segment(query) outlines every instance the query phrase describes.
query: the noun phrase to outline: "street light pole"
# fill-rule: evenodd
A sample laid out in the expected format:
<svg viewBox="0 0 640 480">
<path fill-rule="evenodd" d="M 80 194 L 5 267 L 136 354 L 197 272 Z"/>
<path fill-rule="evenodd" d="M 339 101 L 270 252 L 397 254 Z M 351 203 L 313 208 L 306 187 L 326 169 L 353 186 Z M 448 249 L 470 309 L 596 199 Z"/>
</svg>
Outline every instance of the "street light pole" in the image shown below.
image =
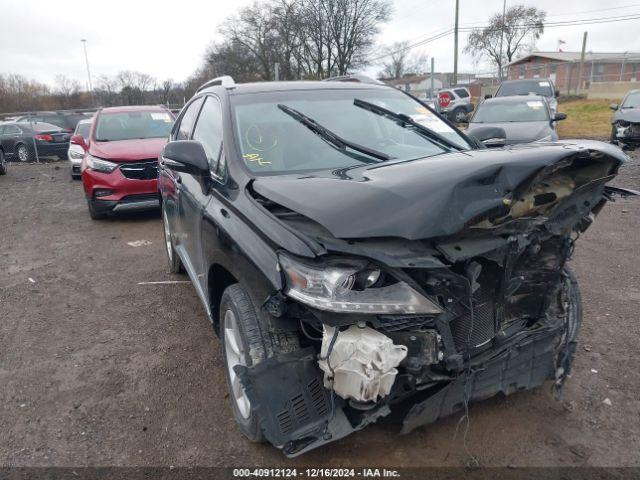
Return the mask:
<svg viewBox="0 0 640 480">
<path fill-rule="evenodd" d="M 455 16 L 454 39 L 454 62 L 453 71 L 452 86 L 455 86 L 457 84 L 458 64 L 458 48 L 459 14 L 459 0 L 456 0 L 455 7 Z"/>
<path fill-rule="evenodd" d="M 503 1 L 503 6 L 502 23 L 500 43 L 499 58 L 499 67 L 498 78 L 501 82 L 502 78 L 502 72 L 503 68 L 502 64 L 503 46 L 503 41 L 505 25 L 506 4 L 506 0 Z"/>
<path fill-rule="evenodd" d="M 81 39 L 81 41 L 83 45 L 85 60 L 88 78 L 88 82 L 89 90 L 92 102 L 92 106 L 94 104 L 93 99 L 93 91 L 92 82 L 89 64 L 86 46 L 87 39 Z"/>
</svg>

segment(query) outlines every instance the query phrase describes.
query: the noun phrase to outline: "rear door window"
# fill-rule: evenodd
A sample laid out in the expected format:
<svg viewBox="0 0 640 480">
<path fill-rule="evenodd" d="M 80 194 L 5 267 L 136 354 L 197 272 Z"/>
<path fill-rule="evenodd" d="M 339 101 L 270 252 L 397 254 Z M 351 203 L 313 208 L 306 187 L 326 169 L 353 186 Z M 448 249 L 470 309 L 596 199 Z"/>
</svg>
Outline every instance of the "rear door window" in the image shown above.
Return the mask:
<svg viewBox="0 0 640 480">
<path fill-rule="evenodd" d="M 456 89 L 455 92 L 460 98 L 468 98 L 469 96 L 469 95 L 465 89 Z"/>
</svg>

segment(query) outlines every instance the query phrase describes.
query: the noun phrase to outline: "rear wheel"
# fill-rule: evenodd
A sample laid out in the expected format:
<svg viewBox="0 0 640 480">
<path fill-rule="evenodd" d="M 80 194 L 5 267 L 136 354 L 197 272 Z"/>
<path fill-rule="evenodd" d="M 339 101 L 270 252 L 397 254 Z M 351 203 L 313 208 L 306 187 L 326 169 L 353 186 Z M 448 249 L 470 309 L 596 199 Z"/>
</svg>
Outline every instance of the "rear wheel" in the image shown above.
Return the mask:
<svg viewBox="0 0 640 480">
<path fill-rule="evenodd" d="M 167 256 L 169 273 L 180 273 L 184 271 L 183 268 L 182 263 L 174 247 L 172 234 L 171 234 L 167 211 L 164 202 L 162 202 L 162 212 L 164 236 Z"/>
<path fill-rule="evenodd" d="M 26 162 L 31 161 L 32 157 L 31 153 L 25 144 L 20 143 L 16 146 L 16 150 L 17 156 L 19 161 L 24 162 Z"/>
<path fill-rule="evenodd" d="M 0 175 L 5 175 L 7 172 L 7 167 L 6 158 L 3 151 L 1 149 L 0 151 Z"/>
<path fill-rule="evenodd" d="M 263 442 L 264 438 L 257 413 L 253 408 L 233 367 L 240 365 L 249 367 L 257 364 L 269 357 L 280 352 L 289 352 L 299 349 L 299 339 L 295 333 L 284 334 L 277 336 L 269 335 L 262 324 L 249 295 L 240 284 L 233 284 L 224 290 L 220 304 L 220 330 L 223 343 L 223 350 L 232 407 L 235 419 L 242 433 L 250 440 L 256 442 Z"/>
<path fill-rule="evenodd" d="M 452 118 L 451 118 L 454 123 L 461 123 L 465 121 L 467 117 L 467 112 L 465 108 L 459 107 L 452 112 Z"/>
</svg>

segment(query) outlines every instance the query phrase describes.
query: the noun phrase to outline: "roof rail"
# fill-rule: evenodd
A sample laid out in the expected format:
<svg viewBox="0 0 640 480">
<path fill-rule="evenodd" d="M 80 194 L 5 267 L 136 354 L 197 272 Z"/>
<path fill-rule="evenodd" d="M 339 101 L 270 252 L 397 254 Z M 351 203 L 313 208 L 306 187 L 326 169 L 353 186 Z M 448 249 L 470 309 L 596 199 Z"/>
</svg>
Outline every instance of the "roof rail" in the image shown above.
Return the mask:
<svg viewBox="0 0 640 480">
<path fill-rule="evenodd" d="M 384 83 L 378 80 L 364 75 L 358 74 L 351 75 L 345 75 L 327 78 L 322 81 L 326 81 L 353 82 L 359 83 L 372 84 L 385 85 Z"/>
<path fill-rule="evenodd" d="M 196 90 L 196 94 L 206 88 L 214 86 L 222 86 L 226 88 L 232 88 L 236 85 L 234 79 L 230 76 L 221 76 L 210 80 L 206 82 Z"/>
</svg>

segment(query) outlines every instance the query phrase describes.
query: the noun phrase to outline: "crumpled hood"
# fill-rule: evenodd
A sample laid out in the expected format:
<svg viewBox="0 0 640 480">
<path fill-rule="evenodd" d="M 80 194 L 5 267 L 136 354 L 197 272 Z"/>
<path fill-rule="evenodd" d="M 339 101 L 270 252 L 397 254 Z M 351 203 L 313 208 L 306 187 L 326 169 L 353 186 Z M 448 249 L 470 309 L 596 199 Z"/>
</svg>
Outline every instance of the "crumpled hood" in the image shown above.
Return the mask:
<svg viewBox="0 0 640 480">
<path fill-rule="evenodd" d="M 507 122 L 470 124 L 465 133 L 473 135 L 474 129 L 481 127 L 496 127 L 504 129 L 506 136 L 506 144 L 515 144 L 535 141 L 548 136 L 553 132 L 548 122 L 542 121 L 534 122 Z"/>
<path fill-rule="evenodd" d="M 628 158 L 620 149 L 612 145 L 595 141 L 565 141 L 552 144 L 530 145 L 495 150 L 487 149 L 447 154 L 411 161 L 362 166 L 339 170 L 256 178 L 253 183 L 253 189 L 264 197 L 317 222 L 337 238 L 399 237 L 411 240 L 451 235 L 462 230 L 471 219 L 503 205 L 507 195 L 528 179 L 543 170 L 579 153 L 597 159 L 604 159 L 611 163 L 612 174 Z"/>
<path fill-rule="evenodd" d="M 614 120 L 624 120 L 635 123 L 640 122 L 640 108 L 633 108 L 625 109 L 621 108 L 617 110 L 614 116 Z"/>
<path fill-rule="evenodd" d="M 167 138 L 149 138 L 145 139 L 138 139 L 103 142 L 92 141 L 89 147 L 89 153 L 94 156 L 108 160 L 130 161 L 134 161 L 146 159 L 157 158 L 167 141 Z"/>
</svg>

